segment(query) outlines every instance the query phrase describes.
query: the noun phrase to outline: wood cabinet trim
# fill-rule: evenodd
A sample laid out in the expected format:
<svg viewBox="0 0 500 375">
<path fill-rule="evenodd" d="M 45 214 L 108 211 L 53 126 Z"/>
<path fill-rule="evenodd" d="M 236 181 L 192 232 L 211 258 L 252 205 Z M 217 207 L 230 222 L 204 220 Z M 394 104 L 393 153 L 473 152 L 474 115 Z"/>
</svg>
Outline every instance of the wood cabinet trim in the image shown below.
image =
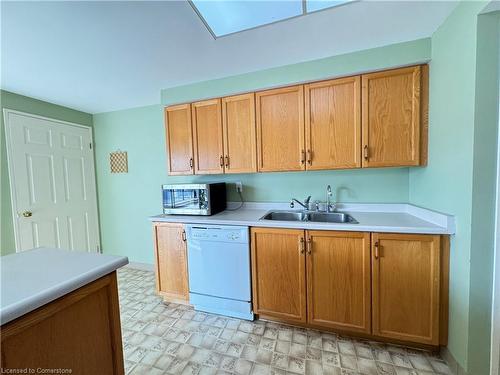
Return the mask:
<svg viewBox="0 0 500 375">
<path fill-rule="evenodd" d="M 440 296 L 439 300 L 440 304 L 439 309 L 440 309 L 439 328 L 439 345 L 444 346 L 448 346 L 449 303 L 449 282 L 450 260 L 450 237 L 444 234 L 441 238 L 441 254 L 440 287 Z"/>
<path fill-rule="evenodd" d="M 420 115 L 420 157 L 419 166 L 427 166 L 428 160 L 428 144 L 429 122 L 429 65 L 425 64 L 421 66 L 421 92 Z"/>
</svg>

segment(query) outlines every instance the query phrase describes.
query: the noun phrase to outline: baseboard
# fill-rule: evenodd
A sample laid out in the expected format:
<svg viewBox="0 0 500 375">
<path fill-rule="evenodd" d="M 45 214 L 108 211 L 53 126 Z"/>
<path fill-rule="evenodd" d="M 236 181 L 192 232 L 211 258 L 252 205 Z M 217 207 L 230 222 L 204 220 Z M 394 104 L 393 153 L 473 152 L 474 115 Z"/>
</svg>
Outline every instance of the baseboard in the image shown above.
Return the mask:
<svg viewBox="0 0 500 375">
<path fill-rule="evenodd" d="M 452 354 L 448 349 L 447 347 L 441 347 L 440 353 L 442 357 L 448 364 L 450 369 L 454 375 L 468 375 L 468 374 L 461 366 L 456 360 Z"/>
<path fill-rule="evenodd" d="M 154 271 L 154 266 L 153 264 L 137 262 L 129 262 L 127 266 L 126 267 L 134 269 L 142 270 L 147 271 Z"/>
</svg>

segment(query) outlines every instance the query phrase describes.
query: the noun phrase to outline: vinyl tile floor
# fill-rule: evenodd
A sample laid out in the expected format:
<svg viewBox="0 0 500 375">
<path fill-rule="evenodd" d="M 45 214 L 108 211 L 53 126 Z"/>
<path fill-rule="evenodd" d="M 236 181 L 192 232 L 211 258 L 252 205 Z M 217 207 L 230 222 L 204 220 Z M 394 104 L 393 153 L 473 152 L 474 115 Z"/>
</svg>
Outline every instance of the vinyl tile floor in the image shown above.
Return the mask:
<svg viewBox="0 0 500 375">
<path fill-rule="evenodd" d="M 315 374 L 350 375 L 356 374 L 371 375 L 416 375 L 451 374 L 449 367 L 439 356 L 428 352 L 374 342 L 343 337 L 332 333 L 294 327 L 270 322 L 258 321 L 251 322 L 197 311 L 182 305 L 164 302 L 155 293 L 154 272 L 126 268 L 118 270 L 118 279 L 125 366 L 126 374 L 193 374 Z"/>
</svg>

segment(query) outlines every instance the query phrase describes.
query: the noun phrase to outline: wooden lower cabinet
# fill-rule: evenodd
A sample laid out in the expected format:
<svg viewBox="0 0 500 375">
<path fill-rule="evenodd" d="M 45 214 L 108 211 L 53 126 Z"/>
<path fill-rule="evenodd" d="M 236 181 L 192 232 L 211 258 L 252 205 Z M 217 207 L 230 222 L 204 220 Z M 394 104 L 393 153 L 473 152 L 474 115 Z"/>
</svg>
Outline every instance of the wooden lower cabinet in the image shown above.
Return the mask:
<svg viewBox="0 0 500 375">
<path fill-rule="evenodd" d="M 307 231 L 307 300 L 308 322 L 319 326 L 366 333 L 370 333 L 371 326 L 370 233 L 354 232 Z"/>
<path fill-rule="evenodd" d="M 124 375 L 124 368 L 116 272 L 112 272 L 68 294 L 1 326 L 1 373 L 21 373 L 14 371 L 24 369 L 30 373 L 50 373 L 36 370 L 57 369 L 65 370 L 76 375 L 100 374 L 105 375 Z"/>
<path fill-rule="evenodd" d="M 255 313 L 266 318 L 300 325 L 333 330 L 400 343 L 411 343 L 425 347 L 446 345 L 447 337 L 448 264 L 449 260 L 448 240 L 446 236 L 332 231 L 308 231 L 291 229 L 251 228 L 252 253 L 252 265 L 253 307 Z"/>
<path fill-rule="evenodd" d="M 374 233 L 372 237 L 372 256 L 373 330 L 373 335 L 400 340 L 432 345 L 439 345 L 440 287 L 440 236 L 433 235 L 388 234 Z"/>
<path fill-rule="evenodd" d="M 251 228 L 251 251 L 253 288 L 253 309 L 255 313 L 295 322 L 306 322 L 306 295 L 305 272 L 305 239 L 303 230 L 262 228 Z"/>
<path fill-rule="evenodd" d="M 164 297 L 165 300 L 173 302 L 185 303 L 189 302 L 188 272 L 187 274 L 187 256 L 186 235 L 183 224 L 171 223 L 162 223 L 153 223 L 153 238 L 155 254 L 156 280 L 157 293 Z"/>
</svg>

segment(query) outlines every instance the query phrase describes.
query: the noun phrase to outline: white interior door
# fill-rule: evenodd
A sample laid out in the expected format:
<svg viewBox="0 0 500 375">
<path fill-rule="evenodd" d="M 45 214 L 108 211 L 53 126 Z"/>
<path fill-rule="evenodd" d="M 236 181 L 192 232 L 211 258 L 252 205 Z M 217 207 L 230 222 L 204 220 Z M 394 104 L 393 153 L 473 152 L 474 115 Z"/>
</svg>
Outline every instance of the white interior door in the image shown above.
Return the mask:
<svg viewBox="0 0 500 375">
<path fill-rule="evenodd" d="M 7 150 L 16 242 L 16 252 L 42 246 L 84 251 L 99 251 L 99 237 L 96 190 L 91 128 L 10 110 L 4 110 Z"/>
</svg>

